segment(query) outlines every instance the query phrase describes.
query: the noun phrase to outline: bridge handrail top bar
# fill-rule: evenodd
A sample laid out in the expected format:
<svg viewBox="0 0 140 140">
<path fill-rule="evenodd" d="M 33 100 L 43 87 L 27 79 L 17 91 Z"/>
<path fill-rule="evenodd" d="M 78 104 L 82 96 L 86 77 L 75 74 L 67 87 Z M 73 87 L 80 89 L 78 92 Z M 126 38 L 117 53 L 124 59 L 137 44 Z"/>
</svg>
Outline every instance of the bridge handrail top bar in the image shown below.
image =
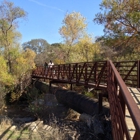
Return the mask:
<svg viewBox="0 0 140 140">
<path fill-rule="evenodd" d="M 81 62 L 71 63 L 59 64 L 55 64 L 54 66 L 69 65 L 82 64 L 89 64 L 96 63 L 101 62 L 99 63 L 104 62 L 108 62 L 106 61 L 94 61 L 92 62 Z"/>
<path fill-rule="evenodd" d="M 84 63 L 89 64 L 90 64 L 98 62 L 100 63 L 103 62 L 108 62 L 106 60 L 104 61 L 95 61 L 85 62 L 81 62 L 71 63 L 59 64 L 54 64 L 53 66 L 68 65 L 81 64 L 86 64 Z M 45 67 L 42 65 L 37 65 L 37 67 Z"/>
<path fill-rule="evenodd" d="M 108 62 L 109 62 L 111 66 L 113 71 L 114 71 L 115 76 L 121 91 L 122 91 L 122 94 L 127 106 L 130 113 L 132 117 L 132 119 L 136 128 L 137 128 L 137 129 L 140 134 L 140 111 L 134 100 L 129 91 L 126 85 L 122 79 L 120 75 L 116 69 L 114 65 L 111 60 L 108 60 Z"/>
<path fill-rule="evenodd" d="M 140 60 L 130 60 L 132 61 L 128 60 L 124 60 L 126 61 L 113 61 L 113 63 L 125 63 L 132 62 L 136 62 Z"/>
<path fill-rule="evenodd" d="M 55 64 L 54 66 L 68 65 L 81 64 L 86 64 L 84 63 L 89 64 L 96 63 L 107 62 L 109 60 L 105 60 L 103 61 L 96 61 L 82 62 L 71 63 L 59 64 Z M 138 62 L 140 60 L 133 60 L 131 61 L 113 61 L 113 63 L 127 63 L 130 62 L 128 63 L 134 62 Z M 39 65 L 36 67 L 45 67 L 40 65 Z"/>
</svg>

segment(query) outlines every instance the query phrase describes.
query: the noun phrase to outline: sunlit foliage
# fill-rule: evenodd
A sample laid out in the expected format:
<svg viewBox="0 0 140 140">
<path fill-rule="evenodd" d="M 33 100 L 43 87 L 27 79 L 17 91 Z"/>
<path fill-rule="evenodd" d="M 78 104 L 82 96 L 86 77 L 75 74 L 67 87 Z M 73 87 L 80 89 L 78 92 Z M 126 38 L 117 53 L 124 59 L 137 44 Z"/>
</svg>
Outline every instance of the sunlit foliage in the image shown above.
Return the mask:
<svg viewBox="0 0 140 140">
<path fill-rule="evenodd" d="M 105 45 L 109 46 L 116 52 L 116 56 L 121 56 L 125 57 L 131 55 L 131 53 L 135 53 L 136 56 L 139 49 L 140 39 L 140 1 L 138 0 L 103 0 L 103 1 L 100 6 L 102 12 L 97 13 L 95 18 L 94 19 L 94 20 L 96 23 L 104 25 L 104 35 L 102 38 L 102 40 L 104 40 Z"/>
</svg>

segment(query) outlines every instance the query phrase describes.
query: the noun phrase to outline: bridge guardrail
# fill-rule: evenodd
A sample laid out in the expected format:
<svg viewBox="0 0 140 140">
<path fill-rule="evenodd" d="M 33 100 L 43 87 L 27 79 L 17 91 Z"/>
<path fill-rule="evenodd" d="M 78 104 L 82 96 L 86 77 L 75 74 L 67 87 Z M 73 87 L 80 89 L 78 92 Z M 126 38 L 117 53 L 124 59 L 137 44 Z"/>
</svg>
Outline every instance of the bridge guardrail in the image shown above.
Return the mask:
<svg viewBox="0 0 140 140">
<path fill-rule="evenodd" d="M 64 81 L 68 83 L 74 83 L 78 85 L 83 85 L 89 87 L 98 87 L 102 84 L 105 88 L 107 81 L 106 70 L 107 62 L 105 61 L 101 61 L 97 62 L 92 62 L 78 63 L 66 64 L 54 65 L 51 70 L 50 67 L 49 69 L 48 67 L 46 75 L 44 71 L 45 71 L 44 67 L 40 66 L 36 67 L 38 68 L 34 70 L 32 75 L 35 76 L 42 76 L 42 78 L 44 78 L 52 80 L 59 80 Z"/>
<path fill-rule="evenodd" d="M 139 64 L 140 62 L 138 61 L 122 61 L 118 62 L 113 62 L 113 63 L 118 71 L 122 78 L 125 82 L 126 85 L 132 87 L 140 87 L 140 84 L 138 78 L 139 80 L 138 76 L 140 72 L 139 71 Z"/>
<path fill-rule="evenodd" d="M 101 83 L 105 86 L 106 86 L 106 77 L 107 79 L 106 72 L 106 62 L 108 61 L 100 61 L 96 62 L 88 62 L 76 63 L 66 64 L 54 65 L 51 71 L 49 68 L 47 74 L 45 74 L 45 70 L 43 66 L 38 66 L 36 70 L 33 71 L 33 75 L 41 75 L 47 78 L 47 79 L 51 79 L 68 80 L 70 84 L 73 81 L 75 81 L 80 84 L 83 84 L 83 82 L 85 82 L 84 84 L 90 86 L 91 85 L 87 83 L 91 83 L 91 82 L 98 87 Z M 123 61 L 119 62 L 113 62 L 113 63 L 121 76 L 125 82 L 126 85 L 132 87 L 139 87 L 140 89 L 140 61 Z"/>
<path fill-rule="evenodd" d="M 111 117 L 113 136 L 114 140 L 122 140 L 125 138 L 128 140 L 132 139 L 130 137 L 130 136 L 125 120 L 125 109 L 127 105 L 127 107 L 133 122 L 136 129 L 136 131 L 134 135 L 133 140 L 139 140 L 140 138 L 140 111 L 133 98 L 128 90 L 128 89 L 122 78 L 119 73 L 116 69 L 114 65 L 111 61 L 108 61 L 108 75 L 107 73 L 108 79 L 107 88 L 108 92 L 110 107 Z"/>
</svg>

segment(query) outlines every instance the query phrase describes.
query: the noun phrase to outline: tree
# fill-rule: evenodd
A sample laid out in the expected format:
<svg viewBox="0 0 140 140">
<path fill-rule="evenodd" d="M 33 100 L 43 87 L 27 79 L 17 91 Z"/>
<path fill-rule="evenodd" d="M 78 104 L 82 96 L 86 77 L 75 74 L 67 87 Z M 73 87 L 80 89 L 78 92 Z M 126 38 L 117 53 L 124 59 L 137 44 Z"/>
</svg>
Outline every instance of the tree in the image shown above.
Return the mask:
<svg viewBox="0 0 140 140">
<path fill-rule="evenodd" d="M 16 30 L 18 25 L 18 21 L 23 18 L 26 17 L 26 12 L 22 9 L 20 7 L 14 6 L 14 3 L 4 0 L 4 1 L 0 3 L 0 64 L 1 62 L 0 69 L 0 78 L 1 76 L 0 83 L 0 89 L 2 89 L 3 93 L 1 92 L 0 97 L 2 101 L 3 97 L 4 96 L 1 96 L 3 94 L 14 91 L 19 91 L 16 93 L 22 93 L 23 88 L 23 84 L 22 84 L 25 78 L 27 78 L 28 75 L 31 75 L 31 72 L 34 67 L 35 69 L 34 57 L 35 59 L 35 53 L 31 50 L 22 50 L 20 44 L 19 45 L 19 40 L 21 36 L 21 34 Z M 20 87 L 20 89 L 18 88 L 16 87 Z"/>
<path fill-rule="evenodd" d="M 99 58 L 100 50 L 100 45 L 98 43 L 94 43 L 93 40 L 92 36 L 88 35 L 85 35 L 84 37 L 80 39 L 77 45 L 78 45 L 79 51 L 78 50 L 76 51 L 80 53 L 78 54 L 82 57 L 80 58 L 83 58 L 83 61 L 90 62 L 88 61 L 93 61 L 94 59 L 94 61 L 99 59 L 98 56 Z"/>
<path fill-rule="evenodd" d="M 33 50 L 33 52 L 34 50 L 36 54 L 39 54 L 43 52 L 47 49 L 47 47 L 51 46 L 50 45 L 46 40 L 42 39 L 33 39 L 30 41 L 26 42 L 22 44 L 23 49 L 24 49 L 28 48 Z"/>
<path fill-rule="evenodd" d="M 34 51 L 30 49 L 26 48 L 28 49 L 24 50 L 18 51 L 19 55 L 17 55 L 15 62 L 14 60 L 13 68 L 14 66 L 13 72 L 13 76 L 14 74 L 17 80 L 17 85 L 20 84 L 20 90 L 23 91 L 23 87 L 22 83 L 26 77 L 26 76 L 31 74 L 32 70 L 36 67 L 35 66 L 34 60 L 36 55 Z"/>
<path fill-rule="evenodd" d="M 55 43 L 51 44 L 50 50 L 51 49 L 52 49 L 53 57 L 51 60 L 53 60 L 54 64 L 63 64 L 64 62 L 65 54 L 63 50 L 63 46 L 65 46 L 61 43 Z M 49 53 L 48 56 L 50 56 L 51 57 Z"/>
<path fill-rule="evenodd" d="M 85 22 L 86 20 L 81 14 L 76 12 L 71 12 L 73 13 L 67 14 L 66 15 L 63 21 L 63 25 L 60 29 L 59 31 L 60 35 L 64 38 L 64 41 L 67 47 L 66 54 L 66 56 L 65 56 L 68 62 L 70 62 L 70 58 L 72 46 L 77 43 L 80 38 L 82 38 L 83 34 L 84 35 L 87 25 Z"/>
<path fill-rule="evenodd" d="M 122 55 L 126 55 L 126 53 L 130 53 L 126 51 L 126 47 L 130 49 L 127 50 L 133 49 L 133 51 L 137 50 L 137 47 L 139 47 L 140 39 L 140 4 L 139 0 L 119 0 L 121 1 L 115 0 L 105 0 L 101 3 L 100 7 L 104 12 L 97 13 L 95 19 L 94 17 L 94 22 L 104 25 L 104 34 L 105 32 L 104 38 L 105 44 L 109 45 L 109 46 L 113 47 L 113 50 L 120 53 Z M 119 52 L 121 49 L 121 53 Z"/>
<path fill-rule="evenodd" d="M 54 43 L 50 45 L 53 47 L 59 47 L 60 48 L 62 44 L 60 43 Z"/>
<path fill-rule="evenodd" d="M 12 76 L 9 72 L 8 74 L 8 68 L 5 60 L 3 56 L 1 54 L 0 57 L 0 78 L 1 76 L 0 80 L 0 84 L 1 86 L 6 85 L 7 86 L 14 85 L 15 81 L 15 78 L 14 80 Z"/>
<path fill-rule="evenodd" d="M 26 50 L 28 48 L 32 50 L 37 54 L 35 60 L 36 65 L 41 65 L 43 66 L 45 62 L 48 58 L 47 54 L 49 54 L 51 45 L 45 40 L 43 39 L 33 39 L 30 41 L 26 42 L 22 44 L 23 49 Z"/>
<path fill-rule="evenodd" d="M 0 45 L 3 50 L 4 48 L 5 54 L 5 58 L 7 61 L 8 66 L 9 68 L 9 72 L 11 72 L 11 59 L 10 52 L 9 52 L 12 45 L 13 44 L 16 42 L 20 35 L 16 30 L 16 28 L 18 25 L 18 19 L 24 18 L 26 16 L 26 12 L 22 9 L 19 7 L 13 5 L 15 4 L 6 0 L 5 0 L 1 2 L 0 7 Z"/>
<path fill-rule="evenodd" d="M 4 107 L 4 103 L 5 103 L 3 99 L 4 99 L 5 94 L 6 90 L 6 87 L 9 87 L 10 85 L 10 87 L 15 84 L 16 81 L 13 77 L 8 71 L 7 63 L 6 62 L 3 56 L 1 54 L 0 56 L 0 100 L 1 100 L 0 104 L 0 108 Z"/>
<path fill-rule="evenodd" d="M 2 86 L 7 86 L 8 84 L 9 90 L 13 90 L 14 86 L 15 87 L 24 81 L 24 77 L 25 78 L 29 75 L 30 75 L 32 71 L 35 67 L 34 59 L 36 55 L 35 52 L 29 49 L 23 50 L 18 46 L 20 45 L 16 45 L 11 47 L 9 52 L 11 57 L 11 73 L 9 73 L 9 67 L 7 65 L 5 67 L 5 63 L 6 64 L 7 64 L 7 60 L 4 57 L 5 55 L 2 51 L 0 57 L 1 62 L 2 66 L 1 64 L 1 70 L 3 66 L 3 69 L 1 73 L 0 72 L 1 79 L 3 82 L 5 84 L 1 84 L 2 82 L 1 83 L 0 81 L 0 86 L 4 85 Z M 6 83 L 4 79 L 4 78 L 8 80 L 9 82 Z M 9 79 L 11 78 L 12 80 Z M 8 72 L 8 76 L 7 74 Z M 22 87 L 21 89 L 23 89 Z M 13 82 L 10 82 L 11 81 Z"/>
</svg>

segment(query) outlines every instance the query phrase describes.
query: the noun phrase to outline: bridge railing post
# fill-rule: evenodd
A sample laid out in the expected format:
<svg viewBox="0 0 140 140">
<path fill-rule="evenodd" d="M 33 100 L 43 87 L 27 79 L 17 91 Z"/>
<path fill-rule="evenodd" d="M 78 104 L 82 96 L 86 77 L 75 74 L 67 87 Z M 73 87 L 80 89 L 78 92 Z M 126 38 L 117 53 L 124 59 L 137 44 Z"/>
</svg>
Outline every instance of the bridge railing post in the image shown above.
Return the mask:
<svg viewBox="0 0 140 140">
<path fill-rule="evenodd" d="M 140 60 L 138 60 L 137 67 L 137 87 L 140 88 Z"/>
<path fill-rule="evenodd" d="M 78 81 L 78 63 L 75 64 L 76 68 L 75 66 L 76 75 L 75 78 L 76 76 L 76 81 Z"/>
<path fill-rule="evenodd" d="M 94 74 L 94 79 L 96 86 L 97 84 L 97 77 L 98 79 L 97 72 L 97 62 L 95 62 L 94 65 L 95 65 Z"/>
<path fill-rule="evenodd" d="M 88 82 L 87 79 L 87 75 L 88 71 L 87 73 L 88 67 L 87 69 L 87 64 L 86 62 L 85 69 L 85 85 L 89 84 L 86 82 Z"/>
<path fill-rule="evenodd" d="M 57 74 L 57 78 L 60 79 L 60 65 L 58 65 Z"/>
<path fill-rule="evenodd" d="M 69 79 L 68 79 L 70 82 L 71 72 L 71 64 L 69 64 L 69 73 L 68 71 L 69 75 L 68 74 Z"/>
</svg>

